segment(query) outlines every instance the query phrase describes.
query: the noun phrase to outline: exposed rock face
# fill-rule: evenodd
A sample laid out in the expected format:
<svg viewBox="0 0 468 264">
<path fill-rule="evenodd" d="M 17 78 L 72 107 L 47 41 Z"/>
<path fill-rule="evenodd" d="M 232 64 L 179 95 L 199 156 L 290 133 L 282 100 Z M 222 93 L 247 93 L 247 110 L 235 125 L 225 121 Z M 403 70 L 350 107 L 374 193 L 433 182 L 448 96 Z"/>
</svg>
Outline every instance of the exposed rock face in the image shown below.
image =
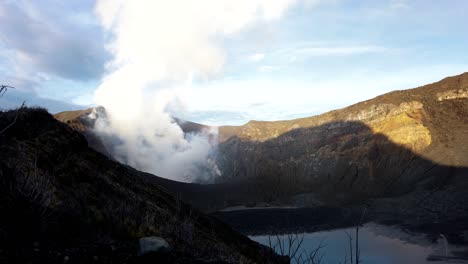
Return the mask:
<svg viewBox="0 0 468 264">
<path fill-rule="evenodd" d="M 95 108 L 87 108 L 89 109 L 74 111 L 67 111 L 55 114 L 54 117 L 58 120 L 62 122 L 67 124 L 74 129 L 81 132 L 89 130 L 88 128 L 89 128 L 86 122 L 84 117 L 85 117 L 93 113 L 94 109 Z"/>
<path fill-rule="evenodd" d="M 313 127 L 319 126 L 330 122 L 353 121 L 358 121 L 370 127 L 374 134 L 380 133 L 386 136 L 395 143 L 403 145 L 408 147 L 412 150 L 419 151 L 431 144 L 431 137 L 429 131 L 422 123 L 423 113 L 423 103 L 416 101 L 403 102 L 398 105 L 392 104 L 373 104 L 366 108 L 356 113 L 350 113 L 345 116 L 345 109 L 324 114 L 320 116 L 304 119 L 300 119 L 288 121 L 268 122 L 264 122 L 252 121 L 241 127 L 220 127 L 220 137 L 221 141 L 225 141 L 231 137 L 237 137 L 243 140 L 256 141 L 264 142 L 268 140 L 273 140 L 287 132 L 302 128 Z M 340 129 L 344 128 L 336 123 L 334 127 L 330 127 L 329 130 Z"/>
<path fill-rule="evenodd" d="M 437 95 L 437 100 L 440 101 L 454 99 L 464 98 L 468 98 L 468 88 L 462 89 L 462 88 L 457 91 L 458 90 L 451 90 L 447 92 L 439 93 Z"/>
<path fill-rule="evenodd" d="M 392 92 L 342 109 L 333 111 L 317 116 L 286 121 L 268 122 L 252 121 L 243 126 L 235 127 L 219 127 L 220 137 L 218 165 L 224 174 L 221 182 L 238 181 L 242 179 L 256 182 L 260 193 L 262 185 L 265 190 L 264 198 L 273 200 L 279 197 L 312 192 L 323 199 L 333 201 L 348 201 L 353 198 L 380 195 L 394 195 L 406 193 L 414 189 L 416 185 L 433 177 L 448 177 L 447 171 L 434 169 L 438 166 L 455 166 L 468 167 L 468 100 L 466 96 L 468 84 L 468 73 L 458 76 L 447 78 L 439 82 L 410 90 Z"/>
<path fill-rule="evenodd" d="M 353 121 L 360 121 L 369 126 L 373 134 L 381 134 L 386 136 L 391 141 L 396 144 L 401 145 L 417 153 L 420 152 L 430 145 L 431 141 L 431 136 L 429 130 L 422 124 L 423 112 L 422 113 L 423 104 L 417 101 L 412 101 L 410 102 L 403 102 L 398 105 L 390 104 L 372 105 L 368 109 L 360 111 L 357 115 L 349 114 L 346 120 Z"/>
</svg>

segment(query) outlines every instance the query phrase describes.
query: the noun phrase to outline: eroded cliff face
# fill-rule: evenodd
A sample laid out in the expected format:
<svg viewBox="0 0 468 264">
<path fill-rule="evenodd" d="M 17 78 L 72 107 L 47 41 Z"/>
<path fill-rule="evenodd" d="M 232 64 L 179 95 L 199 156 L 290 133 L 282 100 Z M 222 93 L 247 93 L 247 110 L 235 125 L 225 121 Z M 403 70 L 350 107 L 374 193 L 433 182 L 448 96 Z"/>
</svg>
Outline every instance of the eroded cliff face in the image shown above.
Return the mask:
<svg viewBox="0 0 468 264">
<path fill-rule="evenodd" d="M 278 197 L 285 197 L 304 192 L 312 192 L 321 199 L 348 200 L 352 197 L 401 194 L 412 190 L 422 182 L 426 183 L 438 177 L 448 177 L 446 169 L 437 169 L 446 166 L 455 166 L 468 167 L 468 73 L 445 79 L 439 82 L 410 90 L 392 92 L 339 110 L 312 117 L 286 121 L 270 122 L 252 121 L 241 127 L 220 127 L 220 137 L 218 165 L 223 173 L 222 182 L 236 181 L 247 179 L 256 183 L 261 193 L 263 188 L 267 199 L 273 200 Z"/>
<path fill-rule="evenodd" d="M 381 134 L 387 137 L 391 142 L 404 147 L 418 154 L 422 154 L 424 149 L 431 144 L 431 135 L 429 130 L 423 123 L 424 114 L 423 111 L 423 103 L 416 101 L 402 102 L 398 105 L 390 104 L 373 105 L 368 109 L 360 111 L 357 115 L 349 115 L 346 120 L 353 121 L 359 121 L 368 126 L 371 130 L 373 134 Z"/>
</svg>

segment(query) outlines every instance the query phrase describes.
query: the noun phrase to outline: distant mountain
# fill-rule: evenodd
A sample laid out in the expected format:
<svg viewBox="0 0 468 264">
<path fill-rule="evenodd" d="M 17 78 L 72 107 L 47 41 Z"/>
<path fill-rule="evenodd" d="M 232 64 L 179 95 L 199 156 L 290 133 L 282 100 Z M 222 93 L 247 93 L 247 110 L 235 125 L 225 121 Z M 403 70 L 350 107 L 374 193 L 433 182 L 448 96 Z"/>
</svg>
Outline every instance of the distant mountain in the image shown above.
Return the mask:
<svg viewBox="0 0 468 264">
<path fill-rule="evenodd" d="M 236 181 L 243 179 L 255 180 L 261 185 L 277 186 L 277 195 L 289 196 L 301 193 L 310 193 L 310 200 L 334 202 L 348 201 L 352 198 L 396 194 L 403 194 L 414 189 L 417 184 L 429 181 L 432 177 L 448 179 L 452 174 L 436 169 L 442 166 L 451 167 L 468 167 L 468 72 L 461 75 L 447 78 L 439 82 L 413 89 L 393 92 L 344 108 L 313 117 L 284 121 L 268 122 L 252 121 L 242 126 L 225 126 L 219 128 L 218 165 L 223 173 L 221 182 Z M 270 199 L 277 199 L 274 194 Z"/>
<path fill-rule="evenodd" d="M 140 172 L 112 160 L 88 147 L 88 142 L 80 133 L 56 120 L 44 110 L 23 108 L 0 113 L 0 128 L 8 128 L 0 133 L 0 262 L 13 263 L 143 263 L 219 263 L 258 263 L 275 259 L 281 261 L 266 248 L 237 233 L 215 218 L 205 215 L 168 193 L 160 184 L 157 176 Z M 151 236 L 160 236 L 169 243 L 172 251 L 144 257 L 137 257 L 138 239 Z M 56 117 L 73 120 L 84 114 L 90 114 L 92 109 L 79 112 L 63 113 Z M 80 125 L 72 121 L 68 124 L 80 131 Z"/>
<path fill-rule="evenodd" d="M 341 109 L 316 116 L 292 120 L 271 122 L 252 121 L 242 126 L 220 126 L 217 164 L 223 174 L 217 181 L 224 184 L 243 182 L 253 205 L 264 202 L 317 208 L 325 206 L 352 208 L 356 205 L 364 204 L 368 206 L 368 220 L 394 224 L 399 223 L 408 227 L 423 228 L 432 232 L 451 233 L 459 237 L 461 230 L 468 230 L 468 151 L 468 72 L 414 89 L 393 92 Z M 231 221 L 235 215 L 225 214 L 225 221 Z"/>
<path fill-rule="evenodd" d="M 351 106 L 312 117 L 272 122 L 252 121 L 242 126 L 219 126 L 219 138 L 216 162 L 222 173 L 216 184 L 203 186 L 178 183 L 163 179 L 160 183 L 173 193 L 178 193 L 186 200 L 207 211 L 219 209 L 224 206 L 244 204 L 273 204 L 312 207 L 331 206 L 341 208 L 364 203 L 369 205 L 369 216 L 370 220 L 434 226 L 437 223 L 453 223 L 461 229 L 460 224 L 468 221 L 468 169 L 468 72 L 414 89 L 391 92 Z M 206 126 L 178 120 L 185 131 L 196 131 Z"/>
</svg>

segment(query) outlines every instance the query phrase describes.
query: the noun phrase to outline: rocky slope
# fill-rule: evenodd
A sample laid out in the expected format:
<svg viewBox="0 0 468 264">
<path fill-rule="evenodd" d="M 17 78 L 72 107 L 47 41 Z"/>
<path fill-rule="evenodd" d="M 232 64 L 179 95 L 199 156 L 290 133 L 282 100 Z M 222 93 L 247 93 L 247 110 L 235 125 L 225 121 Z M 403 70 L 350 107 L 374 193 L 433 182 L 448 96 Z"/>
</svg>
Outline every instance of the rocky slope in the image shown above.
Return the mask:
<svg viewBox="0 0 468 264">
<path fill-rule="evenodd" d="M 219 153 L 217 162 L 224 176 L 218 182 L 227 182 L 254 179 L 268 174 L 270 178 L 274 176 L 270 171 L 278 177 L 290 177 L 294 173 L 294 178 L 309 181 L 316 179 L 338 178 L 344 180 L 357 173 L 358 178 L 374 179 L 376 174 L 383 175 L 380 170 L 391 171 L 385 173 L 394 175 L 399 174 L 396 170 L 406 171 L 407 163 L 416 158 L 438 165 L 460 167 L 468 167 L 468 141 L 466 136 L 468 132 L 468 72 L 461 75 L 447 78 L 439 82 L 413 89 L 393 92 L 341 109 L 333 111 L 317 116 L 292 120 L 268 122 L 252 121 L 242 126 L 219 126 Z M 58 113 L 55 117 L 85 135 L 91 147 L 110 157 L 105 143 L 92 133 L 93 121 L 87 117 L 94 109 Z M 207 126 L 175 119 L 186 133 L 200 131 Z"/>
<path fill-rule="evenodd" d="M 426 181 L 452 178 L 451 167 L 468 167 L 468 72 L 461 75 L 447 78 L 439 82 L 413 89 L 393 92 L 354 105 L 317 116 L 286 121 L 268 122 L 252 121 L 243 126 L 219 128 L 220 141 L 219 146 L 218 165 L 224 174 L 221 182 L 237 181 L 241 179 L 254 181 L 265 189 L 264 199 L 270 200 L 302 193 L 298 198 L 307 206 L 315 203 L 348 201 L 361 197 L 372 197 L 403 194 L 415 189 L 417 185 Z"/>
<path fill-rule="evenodd" d="M 217 210 L 225 206 L 244 204 L 251 205 L 268 204 L 291 205 L 325 209 L 324 213 L 314 213 L 318 218 L 314 222 L 327 221 L 319 215 L 329 215 L 327 211 L 344 210 L 341 215 L 353 221 L 353 215 L 359 214 L 363 203 L 368 205 L 367 219 L 388 223 L 400 223 L 408 226 L 439 230 L 453 229 L 457 236 L 461 230 L 468 230 L 468 192 L 468 72 L 458 76 L 450 77 L 436 83 L 409 90 L 396 91 L 341 109 L 316 116 L 292 120 L 270 122 L 252 121 L 242 126 L 219 126 L 219 135 L 217 163 L 223 174 L 214 185 L 200 185 L 184 184 L 158 178 L 159 184 L 205 211 Z M 205 126 L 184 121 L 181 127 L 187 131 L 196 131 Z M 233 219 L 232 215 L 226 214 L 226 220 Z"/>
<path fill-rule="evenodd" d="M 365 221 L 376 221 L 384 223 L 399 224 L 411 229 L 420 230 L 438 235 L 444 233 L 451 241 L 468 242 L 464 234 L 468 227 L 468 139 L 468 73 L 447 78 L 439 82 L 413 89 L 393 92 L 341 109 L 312 117 L 286 121 L 268 122 L 251 121 L 247 125 L 236 127 L 219 127 L 220 137 L 218 164 L 224 175 L 220 182 L 246 182 L 250 189 L 251 201 L 275 203 L 325 209 L 313 214 L 317 217 L 311 230 L 322 224 L 334 225 L 329 220 L 327 207 L 338 208 L 336 215 L 341 215 L 350 224 L 354 224 L 363 207 L 367 208 Z M 246 229 L 251 224 L 233 220 L 246 218 L 245 213 L 220 213 L 221 218 L 229 222 L 240 230 Z M 277 223 L 290 221 L 290 214 L 282 212 L 273 213 Z M 333 222 L 339 225 L 342 221 L 337 219 Z"/>
<path fill-rule="evenodd" d="M 0 127 L 4 128 L 13 124 L 0 135 L 0 221 L 0 262 L 15 263 L 133 263 L 156 261 L 163 263 L 251 263 L 268 262 L 270 258 L 275 258 L 268 249 L 238 234 L 216 219 L 202 214 L 171 195 L 159 185 L 156 176 L 142 173 L 116 162 L 89 148 L 86 139 L 79 133 L 55 119 L 44 110 L 24 108 L 0 113 Z M 137 257 L 138 238 L 158 235 L 164 238 L 172 248 L 171 252 L 148 257 Z"/>
</svg>

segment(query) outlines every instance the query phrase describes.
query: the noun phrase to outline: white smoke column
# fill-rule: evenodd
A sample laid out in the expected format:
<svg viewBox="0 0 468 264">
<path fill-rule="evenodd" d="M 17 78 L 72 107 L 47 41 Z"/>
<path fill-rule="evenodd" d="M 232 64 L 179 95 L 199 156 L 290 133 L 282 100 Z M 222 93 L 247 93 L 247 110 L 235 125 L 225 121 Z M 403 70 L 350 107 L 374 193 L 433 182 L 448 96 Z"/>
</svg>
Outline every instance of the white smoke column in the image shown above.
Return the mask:
<svg viewBox="0 0 468 264">
<path fill-rule="evenodd" d="M 190 88 L 186 81 L 191 75 L 202 81 L 220 72 L 225 60 L 222 44 L 223 38 L 237 33 L 256 22 L 266 22 L 279 18 L 295 1 L 291 0 L 136 0 L 97 0 L 95 10 L 104 29 L 110 34 L 111 38 L 108 48 L 113 55 L 113 59 L 108 65 L 110 72 L 95 92 L 95 102 L 105 107 L 110 121 L 97 127 L 101 132 L 118 137 L 121 141 L 114 154 L 117 159 L 139 169 L 181 181 L 191 181 L 187 176 L 194 172 L 194 167 L 213 162 L 207 158 L 211 150 L 211 146 L 206 136 L 200 135 L 186 136 L 165 110 L 182 92 Z"/>
</svg>

